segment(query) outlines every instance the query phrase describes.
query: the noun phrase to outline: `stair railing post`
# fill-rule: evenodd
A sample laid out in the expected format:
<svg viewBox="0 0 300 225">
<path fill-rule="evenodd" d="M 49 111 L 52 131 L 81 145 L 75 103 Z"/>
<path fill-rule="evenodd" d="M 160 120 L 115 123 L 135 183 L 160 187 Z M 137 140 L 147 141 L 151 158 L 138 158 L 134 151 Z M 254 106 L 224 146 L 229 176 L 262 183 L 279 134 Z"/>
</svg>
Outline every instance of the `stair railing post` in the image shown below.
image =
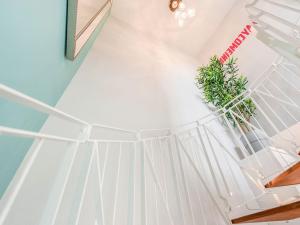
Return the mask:
<svg viewBox="0 0 300 225">
<path fill-rule="evenodd" d="M 101 225 L 105 225 L 106 224 L 105 221 L 104 207 L 103 200 L 103 190 L 102 182 L 101 169 L 100 163 L 99 148 L 99 143 L 95 142 L 94 142 L 93 146 L 94 150 L 96 153 L 96 163 L 98 179 L 98 185 L 99 195 L 99 199 L 101 215 Z M 103 175 L 104 177 L 104 174 Z"/>
<path fill-rule="evenodd" d="M 179 144 L 181 148 L 185 154 L 187 158 L 191 165 L 198 177 L 205 189 L 212 201 L 216 207 L 218 211 L 226 223 L 227 225 L 231 225 L 232 224 L 231 221 L 225 213 L 221 208 L 218 202 L 215 198 L 211 191 L 210 190 L 198 169 L 188 152 L 186 150 L 184 146 L 180 140 L 179 138 L 178 140 Z"/>
</svg>

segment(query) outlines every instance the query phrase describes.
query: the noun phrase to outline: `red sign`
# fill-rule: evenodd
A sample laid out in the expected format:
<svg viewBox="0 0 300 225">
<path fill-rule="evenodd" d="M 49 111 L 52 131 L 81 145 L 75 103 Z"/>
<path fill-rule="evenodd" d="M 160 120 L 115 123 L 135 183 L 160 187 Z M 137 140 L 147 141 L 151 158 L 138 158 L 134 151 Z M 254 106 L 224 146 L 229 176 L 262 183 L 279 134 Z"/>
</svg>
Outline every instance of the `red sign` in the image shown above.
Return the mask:
<svg viewBox="0 0 300 225">
<path fill-rule="evenodd" d="M 246 25 L 245 27 L 238 36 L 232 43 L 219 59 L 222 64 L 224 64 L 230 57 L 239 47 L 247 38 L 251 33 L 252 31 L 252 26 L 250 25 Z M 255 22 L 252 23 L 255 24 Z"/>
</svg>

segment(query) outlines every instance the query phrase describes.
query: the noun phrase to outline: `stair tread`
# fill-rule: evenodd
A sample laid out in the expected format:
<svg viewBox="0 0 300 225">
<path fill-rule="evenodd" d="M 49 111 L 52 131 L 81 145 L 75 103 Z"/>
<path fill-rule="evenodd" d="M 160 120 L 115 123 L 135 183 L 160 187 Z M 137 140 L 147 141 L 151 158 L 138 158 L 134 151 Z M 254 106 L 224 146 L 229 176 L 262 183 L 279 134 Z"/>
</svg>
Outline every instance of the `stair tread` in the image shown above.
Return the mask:
<svg viewBox="0 0 300 225">
<path fill-rule="evenodd" d="M 300 162 L 299 162 L 294 165 L 279 175 L 275 177 L 272 181 L 268 182 L 265 186 L 267 188 L 279 187 L 284 186 L 300 184 Z"/>
<path fill-rule="evenodd" d="M 263 222 L 286 221 L 296 219 L 300 217 L 300 201 L 297 201 L 292 203 L 269 209 L 255 213 L 237 218 L 233 219 L 232 218 L 232 223 L 235 224 L 247 223 L 262 222 Z"/>
</svg>

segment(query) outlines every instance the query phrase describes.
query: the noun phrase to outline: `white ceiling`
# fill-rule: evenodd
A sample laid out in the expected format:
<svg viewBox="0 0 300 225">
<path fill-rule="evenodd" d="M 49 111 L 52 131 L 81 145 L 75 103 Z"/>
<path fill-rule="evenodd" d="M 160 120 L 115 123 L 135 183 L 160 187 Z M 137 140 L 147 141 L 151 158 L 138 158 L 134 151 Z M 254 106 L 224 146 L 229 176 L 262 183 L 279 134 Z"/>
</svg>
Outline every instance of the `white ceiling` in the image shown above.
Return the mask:
<svg viewBox="0 0 300 225">
<path fill-rule="evenodd" d="M 136 30 L 143 33 L 152 38 L 160 40 L 192 56 L 197 56 L 201 53 L 201 48 L 208 42 L 210 37 L 215 33 L 230 10 L 236 2 L 242 0 L 183 0 L 189 9 L 191 7 L 196 10 L 196 16 L 188 23 L 183 27 L 179 27 L 175 20 L 174 16 L 168 8 L 169 0 L 114 0 L 113 4 L 112 15 L 118 19 L 128 24 Z"/>
</svg>

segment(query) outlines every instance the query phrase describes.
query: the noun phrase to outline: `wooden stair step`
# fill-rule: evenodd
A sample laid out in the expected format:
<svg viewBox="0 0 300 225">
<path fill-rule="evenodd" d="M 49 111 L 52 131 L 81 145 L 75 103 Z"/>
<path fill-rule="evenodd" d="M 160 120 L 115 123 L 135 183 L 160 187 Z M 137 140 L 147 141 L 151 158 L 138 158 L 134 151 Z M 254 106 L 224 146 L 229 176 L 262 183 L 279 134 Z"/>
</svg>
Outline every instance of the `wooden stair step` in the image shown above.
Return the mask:
<svg viewBox="0 0 300 225">
<path fill-rule="evenodd" d="M 286 221 L 295 219 L 300 218 L 300 201 L 299 201 L 281 206 L 275 208 L 269 209 L 252 214 L 240 217 L 232 220 L 232 223 L 235 224 L 249 223 L 264 222 L 265 222 Z"/>
<path fill-rule="evenodd" d="M 292 185 L 300 184 L 300 162 L 297 163 L 282 173 L 276 177 L 271 181 L 266 184 L 265 187 L 268 188 L 278 187 Z"/>
</svg>

